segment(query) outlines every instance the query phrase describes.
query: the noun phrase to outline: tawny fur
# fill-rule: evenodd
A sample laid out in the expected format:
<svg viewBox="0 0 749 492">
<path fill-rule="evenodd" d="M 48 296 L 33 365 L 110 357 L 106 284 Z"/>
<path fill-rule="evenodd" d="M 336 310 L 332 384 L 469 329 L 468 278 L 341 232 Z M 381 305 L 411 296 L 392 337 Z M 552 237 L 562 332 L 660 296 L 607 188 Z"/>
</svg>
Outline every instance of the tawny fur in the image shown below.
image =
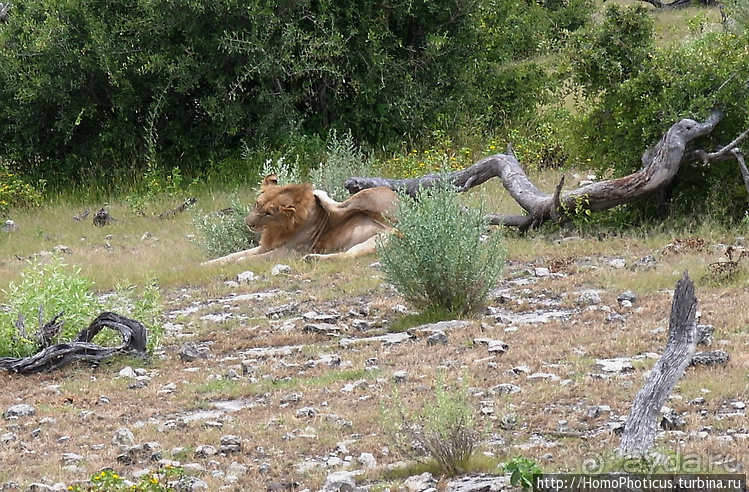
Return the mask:
<svg viewBox="0 0 749 492">
<path fill-rule="evenodd" d="M 390 232 L 392 228 L 390 222 L 397 205 L 397 195 L 388 188 L 376 188 L 365 190 L 340 203 L 333 200 L 323 191 L 314 189 L 308 184 L 293 184 L 278 186 L 276 176 L 270 175 L 265 178 L 254 209 L 247 216 L 245 220 L 249 228 L 261 234 L 260 246 L 223 257 L 203 264 L 220 264 L 240 261 L 251 258 L 267 258 L 295 254 L 306 254 L 307 258 L 322 259 L 332 259 L 344 257 L 355 257 L 374 252 L 377 235 Z"/>
</svg>

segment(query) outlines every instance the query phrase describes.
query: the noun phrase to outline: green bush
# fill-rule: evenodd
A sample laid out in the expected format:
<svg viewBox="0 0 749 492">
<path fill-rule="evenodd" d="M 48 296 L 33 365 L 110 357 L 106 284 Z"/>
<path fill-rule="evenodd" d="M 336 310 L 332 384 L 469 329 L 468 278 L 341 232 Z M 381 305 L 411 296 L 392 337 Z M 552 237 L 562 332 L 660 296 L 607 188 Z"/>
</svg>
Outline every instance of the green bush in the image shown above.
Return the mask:
<svg viewBox="0 0 749 492">
<path fill-rule="evenodd" d="M 18 285 L 11 283 L 3 293 L 8 300 L 8 310 L 0 310 L 0 353 L 7 356 L 24 357 L 36 353 L 41 342 L 37 336 L 37 328 L 43 325 L 55 315 L 63 313 L 64 323 L 58 340 L 68 340 L 74 338 L 83 328 L 87 327 L 98 313 L 94 313 L 97 302 L 92 290 L 93 282 L 79 275 L 80 269 L 69 269 L 62 259 L 56 257 L 47 262 L 43 259 L 31 261 L 28 269 L 21 273 L 21 281 Z M 17 332 L 15 325 L 20 316 L 23 320 L 23 328 Z"/>
<path fill-rule="evenodd" d="M 349 177 L 358 176 L 371 176 L 373 169 L 373 156 L 365 154 L 355 143 L 351 131 L 346 132 L 341 138 L 334 130 L 331 135 L 328 143 L 325 161 L 310 171 L 310 178 L 315 188 L 327 191 L 332 198 L 339 201 L 347 199 L 350 195 L 343 185 Z"/>
<path fill-rule="evenodd" d="M 406 197 L 401 198 L 398 214 L 398 232 L 389 236 L 387 241 L 379 244 L 378 249 L 386 279 L 418 309 L 444 310 L 457 315 L 476 313 L 482 309 L 487 295 L 504 266 L 505 252 L 501 236 L 498 231 L 486 236 L 487 227 L 484 215 L 480 210 L 472 209 L 461 211 L 456 190 L 443 186 L 437 186 L 420 192 L 416 201 Z"/>
<path fill-rule="evenodd" d="M 0 309 L 0 356 L 25 357 L 38 352 L 41 342 L 36 330 L 60 313 L 63 323 L 60 333 L 50 342 L 57 343 L 73 339 L 103 311 L 114 311 L 142 322 L 149 331 L 149 350 L 153 349 L 160 340 L 162 331 L 160 321 L 161 307 L 159 291 L 154 284 L 141 290 L 133 287 L 121 287 L 102 297 L 97 297 L 93 289 L 94 283 L 80 274 L 80 268 L 70 268 L 59 256 L 30 261 L 28 269 L 21 273 L 21 280 L 18 285 L 11 283 L 3 293 L 7 300 L 7 305 Z M 106 330 L 94 341 L 102 345 L 122 343 L 119 334 Z M 20 327 L 15 327 L 19 319 L 24 320 Z"/>
<path fill-rule="evenodd" d="M 51 186 L 69 188 L 72 181 L 98 180 L 112 186 L 124 185 L 156 166 L 169 170 L 177 165 L 188 179 L 236 158 L 243 147 L 253 152 L 278 151 L 297 146 L 300 139 L 324 139 L 333 130 L 354 129 L 354 138 L 373 148 L 398 148 L 404 140 L 418 142 L 436 129 L 455 134 L 465 128 L 484 130 L 494 128 L 515 115 L 532 112 L 558 81 L 549 77 L 548 53 L 555 52 L 570 33 L 584 23 L 592 4 L 590 0 L 519 2 L 512 0 L 395 0 L 384 7 L 376 1 L 259 1 L 217 0 L 209 3 L 184 0 L 137 2 L 126 0 L 31 0 L 15 3 L 9 19 L 0 30 L 0 138 L 3 154 L 28 176 L 43 176 Z M 247 175 L 247 168 L 234 170 Z"/>
<path fill-rule="evenodd" d="M 44 181 L 40 181 L 37 186 L 32 185 L 16 174 L 9 171 L 7 166 L 0 158 L 0 218 L 6 216 L 10 210 L 16 208 L 33 207 L 40 206 L 42 202 L 44 186 Z"/>
<path fill-rule="evenodd" d="M 253 247 L 256 243 L 254 236 L 248 228 L 244 220 L 251 207 L 242 204 L 236 196 L 232 198 L 231 206 L 228 210 L 206 214 L 201 210 L 194 215 L 193 220 L 198 232 L 196 242 L 209 258 L 216 258 Z"/>
<path fill-rule="evenodd" d="M 640 8 L 608 7 L 603 21 L 576 36 L 570 51 L 572 76 L 585 90 L 585 97 L 579 101 L 579 111 L 570 145 L 579 160 L 588 159 L 603 172 L 613 169 L 618 176 L 629 174 L 642 167 L 641 157 L 646 150 L 656 144 L 673 124 L 684 118 L 701 120 L 718 108 L 726 115 L 712 133 L 693 142 L 689 147 L 714 151 L 734 139 L 749 123 L 749 107 L 746 103 L 749 92 L 746 82 L 749 78 L 749 53 L 746 48 L 749 37 L 746 33 L 739 35 L 726 31 L 703 33 L 697 30 L 691 36 L 671 45 L 660 46 L 653 42 L 653 23 L 648 12 Z M 666 192 L 671 196 L 671 211 L 695 217 L 705 213 L 728 223 L 739 221 L 745 209 L 734 205 L 746 194 L 735 163 L 724 162 L 705 166 L 700 163 L 683 164 L 675 180 Z M 640 219 L 655 215 L 654 197 L 630 208 L 640 211 Z"/>
</svg>

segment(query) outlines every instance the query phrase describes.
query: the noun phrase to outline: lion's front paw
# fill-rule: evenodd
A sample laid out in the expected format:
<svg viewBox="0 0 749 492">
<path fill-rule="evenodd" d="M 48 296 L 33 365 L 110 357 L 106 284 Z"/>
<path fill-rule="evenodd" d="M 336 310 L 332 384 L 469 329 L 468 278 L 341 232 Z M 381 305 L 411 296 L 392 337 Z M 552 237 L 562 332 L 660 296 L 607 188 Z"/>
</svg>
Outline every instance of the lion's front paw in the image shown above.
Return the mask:
<svg viewBox="0 0 749 492">
<path fill-rule="evenodd" d="M 311 253 L 306 255 L 302 257 L 302 260 L 308 262 L 314 262 L 320 260 L 323 256 L 323 255 Z"/>
</svg>

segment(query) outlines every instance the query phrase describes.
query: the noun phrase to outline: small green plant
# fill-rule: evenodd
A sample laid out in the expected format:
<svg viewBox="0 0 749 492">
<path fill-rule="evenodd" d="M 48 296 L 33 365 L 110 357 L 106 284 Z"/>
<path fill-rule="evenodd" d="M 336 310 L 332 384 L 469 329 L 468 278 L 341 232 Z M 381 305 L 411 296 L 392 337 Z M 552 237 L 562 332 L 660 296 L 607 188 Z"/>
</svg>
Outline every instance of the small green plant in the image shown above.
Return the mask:
<svg viewBox="0 0 749 492">
<path fill-rule="evenodd" d="M 423 406 L 419 412 L 411 413 L 404 410 L 405 406 L 396 391 L 394 395 L 395 404 L 389 409 L 383 409 L 384 421 L 396 448 L 404 456 L 423 462 L 437 475 L 452 476 L 477 470 L 477 465 L 483 463 L 479 458 L 479 445 L 481 441 L 481 433 L 477 430 L 473 410 L 468 401 L 467 389 L 463 386 L 450 388 L 441 373 L 435 382 L 433 398 Z M 394 416 L 392 408 L 398 408 L 398 414 Z"/>
<path fill-rule="evenodd" d="M 81 276 L 79 268 L 70 268 L 59 256 L 43 260 L 34 260 L 29 263 L 29 268 L 21 273 L 21 281 L 17 284 L 11 283 L 3 293 L 8 300 L 5 309 L 0 309 L 0 356 L 25 357 L 33 354 L 45 345 L 73 339 L 82 330 L 87 327 L 100 312 L 109 310 L 142 321 L 149 331 L 149 350 L 153 349 L 160 341 L 162 330 L 160 321 L 161 311 L 160 293 L 155 283 L 138 290 L 133 287 L 118 288 L 116 292 L 100 297 L 95 296 L 93 281 Z M 59 332 L 48 338 L 43 338 L 40 329 L 49 320 L 58 314 L 63 322 Z M 119 336 L 108 330 L 99 335 L 96 342 L 103 345 L 121 343 Z"/>
<path fill-rule="evenodd" d="M 350 130 L 340 137 L 334 130 L 327 145 L 326 160 L 316 168 L 310 171 L 310 177 L 313 184 L 316 188 L 327 191 L 332 198 L 339 201 L 344 200 L 350 195 L 343 186 L 347 178 L 354 176 L 370 176 L 373 169 L 373 156 L 365 154 L 354 142 L 352 134 Z"/>
<path fill-rule="evenodd" d="M 236 196 L 233 196 L 230 209 L 206 215 L 200 210 L 192 217 L 199 234 L 195 241 L 209 258 L 216 258 L 228 254 L 250 248 L 255 244 L 254 236 L 248 228 L 244 221 L 245 217 L 250 211 L 250 207 L 242 204 Z"/>
<path fill-rule="evenodd" d="M 28 269 L 21 273 L 21 281 L 18 285 L 11 283 L 3 293 L 8 300 L 8 310 L 0 310 L 0 354 L 17 357 L 24 357 L 35 353 L 41 344 L 40 336 L 36 332 L 36 326 L 41 327 L 52 317 L 61 313 L 64 323 L 57 338 L 64 340 L 70 339 L 90 323 L 96 302 L 92 289 L 94 283 L 80 275 L 80 269 L 70 269 L 60 257 L 53 257 L 47 261 L 36 259 L 31 261 Z"/>
<path fill-rule="evenodd" d="M 177 484 L 181 478 L 185 476 L 183 468 L 166 465 L 155 472 L 144 475 L 136 483 L 128 482 L 112 470 L 106 469 L 92 475 L 89 484 L 85 486 L 77 485 L 68 487 L 68 490 L 75 492 L 110 492 L 115 491 L 154 492 L 171 492 L 175 490 L 173 484 Z"/>
<path fill-rule="evenodd" d="M 542 470 L 535 461 L 519 456 L 505 464 L 504 471 L 511 474 L 510 479 L 511 485 L 515 487 L 520 487 L 526 490 L 533 488 L 533 479 L 534 475 L 542 474 Z"/>
<path fill-rule="evenodd" d="M 419 193 L 416 201 L 404 196 L 401 200 L 398 215 L 398 232 L 379 244 L 378 248 L 386 278 L 412 304 L 419 310 L 425 309 L 440 310 L 456 315 L 465 315 L 477 312 L 483 307 L 487 295 L 504 266 L 505 252 L 501 236 L 498 232 L 487 235 L 487 226 L 482 211 L 474 209 L 461 211 L 455 190 L 446 186 L 436 186 Z"/>
</svg>

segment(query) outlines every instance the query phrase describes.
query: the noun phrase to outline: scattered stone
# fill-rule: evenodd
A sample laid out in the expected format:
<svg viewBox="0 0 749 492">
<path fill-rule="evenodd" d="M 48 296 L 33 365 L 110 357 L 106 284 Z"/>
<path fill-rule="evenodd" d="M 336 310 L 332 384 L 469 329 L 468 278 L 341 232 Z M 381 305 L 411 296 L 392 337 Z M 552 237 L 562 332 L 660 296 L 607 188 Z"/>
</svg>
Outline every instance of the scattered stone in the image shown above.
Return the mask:
<svg viewBox="0 0 749 492">
<path fill-rule="evenodd" d="M 504 342 L 500 340 L 496 340 L 488 338 L 477 338 L 473 340 L 474 345 L 483 345 L 487 346 L 489 353 L 501 354 L 505 353 L 510 346 Z"/>
<path fill-rule="evenodd" d="M 503 383 L 495 386 L 490 390 L 490 394 L 502 395 L 506 395 L 519 393 L 523 390 L 518 386 L 507 383 Z"/>
<path fill-rule="evenodd" d="M 369 453 L 363 453 L 357 458 L 357 462 L 362 465 L 366 469 L 374 469 L 377 465 L 377 461 L 373 454 Z"/>
<path fill-rule="evenodd" d="M 419 475 L 410 477 L 403 482 L 403 486 L 407 492 L 424 492 L 430 489 L 434 489 L 437 483 L 432 474 L 428 472 L 426 472 Z"/>
<path fill-rule="evenodd" d="M 297 312 L 298 308 L 298 303 L 294 302 L 289 303 L 269 309 L 265 314 L 268 318 L 276 319 L 286 315 L 289 315 Z"/>
<path fill-rule="evenodd" d="M 609 261 L 609 265 L 613 268 L 617 269 L 621 269 L 625 268 L 626 264 L 625 260 L 620 258 L 616 258 Z"/>
<path fill-rule="evenodd" d="M 682 429 L 686 427 L 686 420 L 680 415 L 674 411 L 669 409 L 665 412 L 663 412 L 662 419 L 660 423 L 660 427 L 665 430 L 670 431 Z"/>
<path fill-rule="evenodd" d="M 343 471 L 340 471 L 329 474 L 323 488 L 323 492 L 353 492 L 357 491 L 355 479 L 355 475 L 353 472 Z"/>
<path fill-rule="evenodd" d="M 616 322 L 625 323 L 626 321 L 625 317 L 622 315 L 618 313 L 615 312 L 611 312 L 606 315 L 605 319 L 605 323 L 611 323 Z"/>
<path fill-rule="evenodd" d="M 630 290 L 623 293 L 618 296 L 617 299 L 618 302 L 621 307 L 631 307 L 637 301 L 638 297 L 634 292 Z"/>
<path fill-rule="evenodd" d="M 549 268 L 541 267 L 537 267 L 535 268 L 534 269 L 534 275 L 537 277 L 542 278 L 550 276 L 550 272 Z"/>
<path fill-rule="evenodd" d="M 17 435 L 11 432 L 10 432 L 0 435 L 0 443 L 7 444 L 15 441 L 18 439 Z"/>
<path fill-rule="evenodd" d="M 649 270 L 655 268 L 658 264 L 658 262 L 654 256 L 649 255 L 639 260 L 630 268 L 634 271 L 641 270 Z"/>
<path fill-rule="evenodd" d="M 242 448 L 242 442 L 240 437 L 235 435 L 226 435 L 220 438 L 220 449 L 221 453 L 228 454 L 235 454 L 241 452 Z"/>
<path fill-rule="evenodd" d="M 728 353 L 722 350 L 714 350 L 716 351 L 700 352 L 696 352 L 689 364 L 694 366 L 701 365 L 709 366 L 726 364 L 731 359 Z"/>
<path fill-rule="evenodd" d="M 397 332 L 378 336 L 363 338 L 343 338 L 339 340 L 338 345 L 343 348 L 347 348 L 358 345 L 365 345 L 371 343 L 380 343 L 384 345 L 394 345 L 415 339 L 414 337 L 407 332 Z"/>
<path fill-rule="evenodd" d="M 472 476 L 463 477 L 450 481 L 447 485 L 446 492 L 497 492 L 508 489 L 509 485 L 507 477 L 503 476 L 482 475 L 480 476 Z"/>
<path fill-rule="evenodd" d="M 611 359 L 597 359 L 594 365 L 599 366 L 604 373 L 627 373 L 634 372 L 634 367 L 632 364 L 631 359 L 627 358 L 613 358 Z"/>
<path fill-rule="evenodd" d="M 341 328 L 337 325 L 326 323 L 311 323 L 304 326 L 303 331 L 313 333 L 329 336 L 336 336 L 340 334 Z"/>
<path fill-rule="evenodd" d="M 558 375 L 549 373 L 534 373 L 527 376 L 527 379 L 531 380 L 540 379 L 546 380 L 551 382 L 555 382 L 560 380 L 561 379 Z"/>
<path fill-rule="evenodd" d="M 132 367 L 128 366 L 119 371 L 118 376 L 118 377 L 123 378 L 135 379 L 137 378 L 137 374 L 135 372 Z"/>
<path fill-rule="evenodd" d="M 311 418 L 315 416 L 318 412 L 314 407 L 303 407 L 298 410 L 297 409 L 296 416 L 298 418 Z"/>
<path fill-rule="evenodd" d="M 207 458 L 215 455 L 219 452 L 214 446 L 208 445 L 200 445 L 196 447 L 196 448 L 194 453 L 196 457 Z"/>
<path fill-rule="evenodd" d="M 0 229 L 4 232 L 12 232 L 17 230 L 18 228 L 17 224 L 12 220 L 11 219 L 7 219 L 4 223 L 3 225 Z"/>
<path fill-rule="evenodd" d="M 287 265 L 283 264 L 277 264 L 272 268 L 271 273 L 272 276 L 285 275 L 290 275 L 292 271 L 291 267 Z"/>
<path fill-rule="evenodd" d="M 581 291 L 576 301 L 576 304 L 581 305 L 597 305 L 601 303 L 601 299 L 599 294 L 595 291 L 591 290 Z"/>
<path fill-rule="evenodd" d="M 183 362 L 191 362 L 196 360 L 200 358 L 207 358 L 206 350 L 199 348 L 195 343 L 191 342 L 186 342 L 180 347 L 178 354 L 180 358 Z"/>
<path fill-rule="evenodd" d="M 135 438 L 133 433 L 129 429 L 123 428 L 119 428 L 115 433 L 112 439 L 112 444 L 122 447 L 131 446 L 135 443 Z"/>
<path fill-rule="evenodd" d="M 82 461 L 84 460 L 83 456 L 73 453 L 63 453 L 62 458 L 62 462 L 66 465 L 76 465 Z"/>
<path fill-rule="evenodd" d="M 448 345 L 448 338 L 446 334 L 442 331 L 436 331 L 427 337 L 427 343 L 429 346 L 442 345 Z"/>
<path fill-rule="evenodd" d="M 17 419 L 21 417 L 33 416 L 37 412 L 33 406 L 26 404 L 18 404 L 12 406 L 5 410 L 3 414 L 4 418 L 9 420 L 12 419 Z"/>
<path fill-rule="evenodd" d="M 237 275 L 237 282 L 242 283 L 251 283 L 258 279 L 255 273 L 251 271 L 244 271 L 246 272 L 242 272 Z"/>
<path fill-rule="evenodd" d="M 204 481 L 196 477 L 187 475 L 182 475 L 178 481 L 175 488 L 177 492 L 192 492 L 200 490 L 209 490 L 208 484 Z"/>
<path fill-rule="evenodd" d="M 404 382 L 408 379 L 408 375 L 407 371 L 401 370 L 393 372 L 393 378 L 396 383 L 402 383 Z"/>
</svg>

